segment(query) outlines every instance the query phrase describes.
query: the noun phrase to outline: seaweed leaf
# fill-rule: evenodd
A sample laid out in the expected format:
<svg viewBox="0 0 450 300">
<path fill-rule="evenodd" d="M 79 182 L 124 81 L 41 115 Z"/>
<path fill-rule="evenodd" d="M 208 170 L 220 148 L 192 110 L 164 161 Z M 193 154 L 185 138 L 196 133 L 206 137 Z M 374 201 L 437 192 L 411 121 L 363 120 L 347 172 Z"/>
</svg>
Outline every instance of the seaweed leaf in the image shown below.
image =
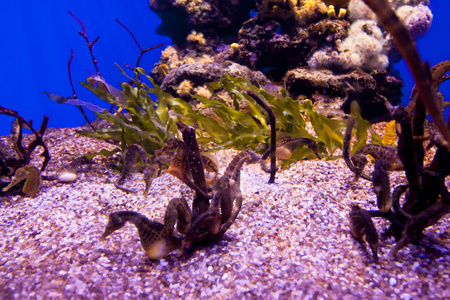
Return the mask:
<svg viewBox="0 0 450 300">
<path fill-rule="evenodd" d="M 312 102 L 309 100 L 305 100 L 302 106 L 305 111 L 307 112 L 310 117 L 311 123 L 317 136 L 320 141 L 324 142 L 329 153 L 333 153 L 336 148 L 342 148 L 343 136 L 340 130 L 343 130 L 345 125 L 344 122 L 338 120 L 330 119 L 318 113 L 313 109 Z"/>
<path fill-rule="evenodd" d="M 368 131 L 371 131 L 372 144 L 382 144 L 381 138 L 373 129 L 370 122 L 366 120 L 361 117 L 360 110 L 359 106 L 357 102 L 353 101 L 351 104 L 351 113 L 356 123 L 354 130 L 356 130 L 357 143 L 353 146 L 352 151 L 352 155 L 362 146 L 366 144 L 366 140 L 368 135 Z"/>
<path fill-rule="evenodd" d="M 63 104 L 67 104 L 77 106 L 83 106 L 93 112 L 101 112 L 105 109 L 92 103 L 83 101 L 77 98 L 66 97 L 49 92 L 44 91 L 43 93 L 46 93 L 49 98 L 53 101 L 57 103 Z"/>
<path fill-rule="evenodd" d="M 383 138 L 382 139 L 382 145 L 392 145 L 394 144 L 397 137 L 397 135 L 395 131 L 396 124 L 395 120 L 391 120 L 386 126 Z"/>
<path fill-rule="evenodd" d="M 99 155 L 100 155 L 104 156 L 109 157 L 115 154 L 116 153 L 121 152 L 121 150 L 120 148 L 116 148 L 112 150 L 109 150 L 103 149 L 97 152 L 88 154 L 89 155 L 85 155 L 86 158 L 91 159 Z"/>
<path fill-rule="evenodd" d="M 121 141 L 120 148 L 124 151 L 129 145 L 138 144 L 151 154 L 171 138 L 179 135 L 176 123 L 181 122 L 190 126 L 197 126 L 196 134 L 200 143 L 211 144 L 215 150 L 233 147 L 240 149 L 255 148 L 261 144 L 267 145 L 270 139 L 267 113 L 246 92 L 251 91 L 266 103 L 275 115 L 277 132 L 280 136 L 287 134 L 293 137 L 305 137 L 317 141 L 322 155 L 327 159 L 334 159 L 330 155 L 337 148 L 342 148 L 343 136 L 341 132 L 346 126 L 345 121 L 329 119 L 317 112 L 313 107 L 311 101 L 307 100 L 301 103 L 290 98 L 285 89 L 280 88 L 278 92 L 273 92 L 272 86 L 267 89 L 255 86 L 248 81 L 227 75 L 218 82 L 207 83 L 207 87 L 213 95 L 210 99 L 199 95 L 192 96 L 200 102 L 200 110 L 194 110 L 189 103 L 162 90 L 142 68 L 134 68 L 134 78 L 129 77 L 124 70 L 119 67 L 121 72 L 132 81 L 136 88 L 127 83 L 121 83 L 122 90 L 115 91 L 114 94 L 120 95 L 121 101 L 106 90 L 88 83 L 80 83 L 102 99 L 117 108 L 112 113 L 105 110 L 95 112 L 98 117 L 111 123 L 109 128 L 92 131 L 79 131 L 80 134 L 101 139 Z M 358 126 L 356 126 L 358 142 L 354 149 L 364 144 L 367 136 L 367 129 L 372 130 L 372 141 L 376 140 L 377 136 L 370 127 L 369 123 L 356 115 Z M 283 168 L 296 160 L 314 158 L 314 154 L 308 147 L 299 147 L 290 159 L 283 162 Z M 226 91 L 231 95 L 233 103 L 229 104 L 219 96 L 219 91 Z M 316 136 L 310 135 L 306 129 L 305 117 L 310 119 Z M 68 99 L 57 95 L 50 95 L 58 102 L 68 101 Z M 141 81 L 139 75 L 148 80 L 148 84 Z M 211 113 L 204 114 L 205 110 Z"/>
</svg>

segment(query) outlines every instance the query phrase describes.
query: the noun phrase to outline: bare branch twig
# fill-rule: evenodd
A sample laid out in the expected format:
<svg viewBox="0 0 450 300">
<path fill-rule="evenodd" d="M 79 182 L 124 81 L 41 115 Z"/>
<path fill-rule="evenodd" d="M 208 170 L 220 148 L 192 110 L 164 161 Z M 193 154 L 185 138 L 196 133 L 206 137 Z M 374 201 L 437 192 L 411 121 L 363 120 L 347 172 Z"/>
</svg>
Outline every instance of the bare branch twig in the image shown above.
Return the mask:
<svg viewBox="0 0 450 300">
<path fill-rule="evenodd" d="M 132 32 L 123 24 L 117 19 L 116 18 L 116 22 L 124 28 L 131 36 L 135 42 L 138 47 L 140 51 L 136 64 L 136 68 L 138 67 L 141 59 L 143 55 L 144 54 L 149 51 L 162 46 L 164 45 L 164 43 L 148 48 L 144 49 L 142 48 Z"/>
<path fill-rule="evenodd" d="M 68 63 L 68 71 L 69 79 L 73 94 L 73 96 L 72 96 L 74 99 L 78 97 L 77 96 L 74 86 L 72 78 L 71 70 L 71 66 L 74 55 L 73 49 L 71 49 L 71 56 Z M 95 131 L 95 129 L 88 118 L 82 106 L 78 105 L 77 106 L 78 110 L 79 109 L 90 128 L 94 131 Z"/>
<path fill-rule="evenodd" d="M 100 77 L 102 77 L 99 70 L 98 66 L 98 62 L 94 55 L 93 48 L 94 44 L 99 40 L 100 36 L 99 36 L 92 42 L 91 43 L 86 33 L 86 29 L 84 25 L 80 19 L 78 19 L 69 9 L 69 13 L 82 27 L 82 31 L 79 31 L 79 34 L 85 39 L 88 46 L 88 48 L 90 52 L 93 64 L 97 73 Z"/>
<path fill-rule="evenodd" d="M 47 127 L 49 118 L 46 114 L 44 117 L 42 123 L 39 130 L 37 132 L 32 126 L 32 122 L 27 120 L 20 116 L 18 112 L 0 106 L 0 114 L 11 116 L 17 119 L 19 123 L 19 127 L 20 133 L 18 138 L 18 142 L 20 145 L 19 149 L 21 149 L 23 157 L 24 166 L 30 162 L 31 154 L 37 146 L 42 146 L 44 150 L 41 156 L 44 156 L 44 161 L 41 168 L 41 173 L 45 169 L 47 165 L 50 160 L 50 156 L 49 151 L 43 140 L 43 136 Z M 22 140 L 22 133 L 21 129 L 24 124 L 32 131 L 35 136 L 35 140 L 30 143 L 26 150 L 21 144 Z"/>
</svg>

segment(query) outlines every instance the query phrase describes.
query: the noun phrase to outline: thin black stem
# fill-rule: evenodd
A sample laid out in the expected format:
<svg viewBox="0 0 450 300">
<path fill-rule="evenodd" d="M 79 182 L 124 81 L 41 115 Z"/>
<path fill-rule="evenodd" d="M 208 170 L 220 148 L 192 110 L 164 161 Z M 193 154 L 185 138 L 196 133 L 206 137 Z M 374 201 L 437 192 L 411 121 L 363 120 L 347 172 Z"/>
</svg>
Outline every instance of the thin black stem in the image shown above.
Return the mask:
<svg viewBox="0 0 450 300">
<path fill-rule="evenodd" d="M 71 66 L 74 55 L 73 49 L 71 49 L 71 56 L 68 63 L 68 74 L 70 82 L 71 88 L 72 88 L 73 96 L 71 97 L 76 98 L 77 98 L 77 93 L 76 95 L 75 89 L 73 83 L 71 71 Z"/>
<path fill-rule="evenodd" d="M 266 103 L 254 92 L 249 90 L 247 93 L 250 97 L 254 99 L 256 103 L 262 107 L 267 112 L 269 119 L 269 123 L 271 128 L 271 132 L 270 153 L 271 165 L 270 170 L 265 170 L 270 172 L 270 178 L 268 183 L 274 183 L 275 179 L 275 175 L 277 171 L 276 162 L 276 130 L 275 117 L 272 111 Z M 262 157 L 262 160 L 267 159 L 267 154 L 266 157 Z"/>
<path fill-rule="evenodd" d="M 68 63 L 68 71 L 69 79 L 73 94 L 72 98 L 76 99 L 77 97 L 72 78 L 71 69 L 71 65 L 73 60 L 74 54 L 73 49 L 71 49 L 71 56 Z M 80 111 L 87 123 L 93 132 L 95 129 L 91 123 L 84 110 L 81 105 L 77 105 L 77 107 Z"/>
<path fill-rule="evenodd" d="M 144 54 L 149 51 L 162 46 L 164 45 L 164 43 L 148 48 L 144 49 L 142 48 L 132 32 L 122 23 L 117 19 L 116 18 L 116 22 L 124 28 L 131 36 L 135 42 L 138 47 L 140 51 L 136 64 L 136 68 L 138 67 L 141 59 L 143 55 Z"/>
<path fill-rule="evenodd" d="M 91 43 L 86 33 L 86 29 L 84 25 L 80 19 L 78 19 L 69 9 L 69 13 L 82 27 L 82 31 L 79 31 L 79 33 L 85 40 L 88 46 L 91 56 L 94 67 L 100 77 L 102 77 L 99 70 L 98 66 L 98 62 L 94 55 L 93 48 L 94 44 L 98 41 L 100 37 L 99 36 L 92 42 Z"/>
</svg>

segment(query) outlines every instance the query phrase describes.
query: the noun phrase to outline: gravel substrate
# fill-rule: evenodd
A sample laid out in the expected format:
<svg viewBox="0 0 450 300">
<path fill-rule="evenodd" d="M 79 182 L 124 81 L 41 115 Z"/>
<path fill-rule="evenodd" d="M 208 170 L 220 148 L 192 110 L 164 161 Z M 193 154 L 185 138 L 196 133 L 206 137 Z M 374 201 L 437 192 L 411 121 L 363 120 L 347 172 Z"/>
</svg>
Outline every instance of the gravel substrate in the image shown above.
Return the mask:
<svg viewBox="0 0 450 300">
<path fill-rule="evenodd" d="M 375 209 L 376 198 L 369 181 L 361 180 L 356 182 L 342 159 L 331 161 L 319 160 L 301 161 L 278 173 L 275 184 L 267 184 L 269 177 L 258 165 L 244 166 L 241 175 L 241 186 L 244 202 L 239 216 L 220 242 L 180 256 L 175 253 L 164 259 L 152 261 L 147 257 L 140 244 L 136 228 L 130 223 L 103 241 L 99 241 L 110 213 L 119 210 L 135 210 L 152 219 L 161 219 L 171 198 L 190 194 L 189 189 L 167 173 L 154 180 L 148 196 L 141 195 L 144 188 L 141 174 L 134 175 L 134 182 L 126 181 L 137 193 L 127 193 L 115 188 L 113 183 L 120 175 L 106 166 L 106 158 L 96 158 L 96 163 L 74 183 L 68 185 L 45 180 L 37 198 L 16 196 L 2 201 L 0 207 L 0 299 L 7 299 L 177 299 L 287 299 L 376 299 L 393 298 L 408 299 L 431 298 L 450 298 L 450 265 L 448 232 L 449 222 L 446 218 L 427 230 L 422 242 L 416 245 L 410 244 L 400 251 L 395 262 L 386 257 L 395 244 L 394 239 L 381 235 L 379 254 L 381 263 L 376 265 L 369 249 L 363 247 L 351 237 L 347 218 L 351 203 L 355 202 L 367 209 Z M 60 164 L 71 160 L 70 153 L 85 154 L 105 148 L 111 149 L 112 145 L 77 135 L 73 129 L 50 129 L 45 137 L 53 157 L 47 172 L 53 172 Z M 214 153 L 219 162 L 221 173 L 237 151 L 227 150 Z M 391 173 L 391 188 L 405 182 L 403 172 Z M 376 219 L 375 224 L 380 234 L 386 230 L 388 222 Z M 0 140 L 0 147 L 10 147 L 10 136 L 2 136 Z"/>
</svg>

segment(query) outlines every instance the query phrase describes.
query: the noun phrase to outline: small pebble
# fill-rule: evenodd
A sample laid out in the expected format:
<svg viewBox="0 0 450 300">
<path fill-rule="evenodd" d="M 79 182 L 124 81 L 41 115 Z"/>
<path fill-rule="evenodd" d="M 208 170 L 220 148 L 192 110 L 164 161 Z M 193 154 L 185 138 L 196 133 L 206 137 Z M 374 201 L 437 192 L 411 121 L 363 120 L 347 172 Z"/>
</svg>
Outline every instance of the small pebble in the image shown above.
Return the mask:
<svg viewBox="0 0 450 300">
<path fill-rule="evenodd" d="M 389 284 L 392 286 L 396 286 L 397 284 L 397 280 L 394 278 L 390 278 L 389 280 Z"/>
<path fill-rule="evenodd" d="M 77 174 L 76 173 L 72 173 L 66 172 L 61 174 L 60 174 L 57 179 L 59 182 L 64 183 L 68 183 L 75 182 L 77 178 Z"/>
</svg>

